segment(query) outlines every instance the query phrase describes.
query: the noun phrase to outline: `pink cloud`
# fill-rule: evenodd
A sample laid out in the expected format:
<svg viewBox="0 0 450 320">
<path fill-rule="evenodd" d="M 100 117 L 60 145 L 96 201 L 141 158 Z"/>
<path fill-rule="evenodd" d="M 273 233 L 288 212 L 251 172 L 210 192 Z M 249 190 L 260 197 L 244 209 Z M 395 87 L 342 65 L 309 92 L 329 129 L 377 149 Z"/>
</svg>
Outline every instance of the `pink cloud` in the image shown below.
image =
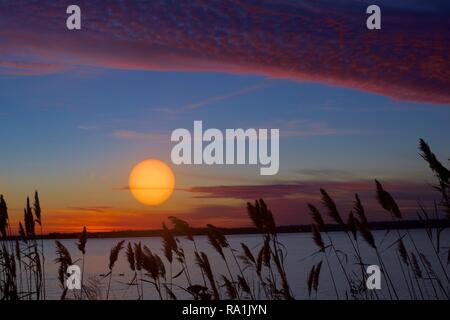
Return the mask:
<svg viewBox="0 0 450 320">
<path fill-rule="evenodd" d="M 205 199 L 227 199 L 242 200 L 241 208 L 245 209 L 246 202 L 263 198 L 271 208 L 279 224 L 307 224 L 311 222 L 306 203 L 312 203 L 318 207 L 322 208 L 321 201 L 320 188 L 325 189 L 332 196 L 341 212 L 345 218 L 353 207 L 355 192 L 359 195 L 366 209 L 368 217 L 373 220 L 390 220 L 389 214 L 383 210 L 376 200 L 375 184 L 371 181 L 349 181 L 345 182 L 327 181 L 301 181 L 297 182 L 262 185 L 241 185 L 194 187 L 185 191 L 194 193 L 194 197 Z M 384 188 L 390 192 L 399 205 L 406 219 L 417 219 L 417 213 L 419 209 L 418 200 L 427 206 L 433 206 L 434 201 L 439 199 L 439 195 L 430 186 L 406 181 L 392 181 L 383 183 Z M 221 214 L 226 215 L 226 211 Z"/>
<path fill-rule="evenodd" d="M 445 13 L 446 6 L 439 10 L 440 4 L 429 4 L 429 10 L 412 7 L 397 11 L 393 8 L 405 6 L 399 0 L 383 3 L 383 26 L 381 31 L 368 31 L 365 27 L 365 5 L 357 0 L 343 4 L 328 0 L 316 1 L 229 1 L 225 2 L 183 1 L 173 5 L 164 1 L 129 3 L 78 1 L 83 17 L 82 30 L 73 32 L 65 28 L 65 5 L 51 1 L 35 2 L 20 0 L 14 2 L 0 4 L 0 48 L 4 55 L 21 55 L 70 67 L 84 66 L 144 70 L 202 71 L 254 74 L 349 87 L 388 96 L 395 99 L 450 104 L 450 41 L 448 35 L 450 23 Z M 48 73 L 51 67 L 41 69 L 29 65 L 30 75 L 37 72 Z M 22 67 L 14 69 L 17 74 L 27 74 Z"/>
<path fill-rule="evenodd" d="M 70 66 L 58 64 L 42 63 L 27 62 L 21 61 L 10 61 L 0 60 L 0 74 L 13 75 L 38 75 L 47 74 L 60 73 L 68 71 L 74 69 Z"/>
</svg>

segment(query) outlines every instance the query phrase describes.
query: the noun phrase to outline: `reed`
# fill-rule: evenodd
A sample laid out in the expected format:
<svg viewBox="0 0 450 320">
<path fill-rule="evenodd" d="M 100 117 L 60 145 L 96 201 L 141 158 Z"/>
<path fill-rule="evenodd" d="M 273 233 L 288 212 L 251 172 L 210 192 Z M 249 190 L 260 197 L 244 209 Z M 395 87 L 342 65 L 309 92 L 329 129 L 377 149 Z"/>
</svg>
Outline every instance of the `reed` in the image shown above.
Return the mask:
<svg viewBox="0 0 450 320">
<path fill-rule="evenodd" d="M 189 224 L 185 221 L 174 216 L 170 216 L 169 219 L 172 223 L 174 227 L 174 232 L 178 233 L 185 236 L 187 240 L 191 241 L 194 246 L 194 254 L 198 255 L 199 253 L 197 245 L 191 228 Z M 190 283 L 189 269 L 184 256 L 184 251 L 181 247 L 178 253 L 179 253 L 179 259 L 180 263 L 183 263 L 187 274 L 188 280 Z M 206 287 L 206 281 L 204 272 L 201 267 L 201 274 L 203 282 L 204 287 Z"/>
<path fill-rule="evenodd" d="M 58 273 L 58 279 L 60 283 L 60 285 L 63 291 L 61 296 L 61 300 L 65 300 L 67 293 L 68 289 L 66 285 L 67 269 L 69 266 L 73 264 L 72 258 L 70 253 L 66 247 L 59 241 L 55 240 L 57 258 L 56 258 L 54 262 L 59 264 Z"/>
<path fill-rule="evenodd" d="M 315 296 L 317 299 L 317 295 L 320 277 L 321 270 L 322 264 L 322 260 L 318 263 L 313 265 L 310 270 L 307 278 L 307 282 L 308 294 L 310 298 L 313 290 L 315 291 Z"/>
<path fill-rule="evenodd" d="M 106 299 L 108 301 L 109 297 L 111 282 L 113 271 L 114 266 L 117 261 L 120 252 L 123 248 L 124 242 L 126 241 L 122 240 L 121 240 L 111 249 L 109 259 L 109 266 L 108 264 L 109 271 L 108 275 L 109 277 L 107 290 Z"/>
<path fill-rule="evenodd" d="M 147 290 L 151 290 L 158 298 L 175 300 L 180 292 L 188 293 L 195 300 L 244 299 L 257 299 L 263 297 L 269 300 L 294 299 L 285 264 L 288 252 L 279 239 L 276 222 L 272 211 L 263 199 L 247 203 L 247 215 L 261 235 L 259 243 L 253 247 L 241 242 L 239 250 L 232 247 L 222 229 L 210 224 L 206 225 L 208 243 L 216 252 L 208 256 L 196 240 L 195 230 L 185 221 L 174 216 L 168 217 L 173 229 L 162 223 L 162 250 L 160 255 L 141 242 L 126 244 L 123 239 L 111 248 L 109 256 L 108 273 L 102 278 L 84 275 L 86 253 L 88 245 L 88 232 L 84 226 L 77 243 L 82 263 L 81 292 L 73 297 L 79 299 L 102 299 L 101 281 L 107 280 L 105 299 L 109 299 L 113 289 L 112 278 L 121 252 L 125 247 L 125 259 L 132 276 L 127 286 L 136 286 L 138 300 L 149 296 Z M 371 231 L 368 214 L 358 194 L 356 194 L 350 212 L 346 215 L 341 214 L 335 201 L 325 189 L 319 189 L 321 209 L 309 202 L 307 207 L 313 223 L 311 227 L 312 240 L 317 247 L 317 251 L 313 253 L 314 262 L 307 272 L 307 294 L 310 299 L 320 299 L 319 285 L 324 262 L 328 270 L 336 299 L 346 298 L 361 299 L 381 299 L 376 292 L 368 292 L 364 285 L 366 280 L 361 245 L 365 242 L 374 253 L 385 279 L 389 299 L 400 299 L 399 292 L 401 288 L 406 289 L 410 299 L 449 299 L 449 277 L 450 249 L 442 245 L 442 234 L 447 228 L 430 226 L 432 219 L 450 218 L 450 172 L 438 159 L 425 141 L 420 140 L 419 147 L 422 157 L 428 164 L 438 181 L 434 189 L 439 193 L 441 200 L 428 208 L 419 202 L 418 218 L 426 224 L 425 233 L 433 251 L 429 254 L 421 252 L 412 233 L 399 227 L 403 214 L 393 195 L 376 179 L 374 189 L 376 202 L 386 211 L 397 226 L 394 230 L 397 237 L 393 244 L 387 245 Z M 24 207 L 23 218 L 18 225 L 18 236 L 12 235 L 6 200 L 0 194 L 0 300 L 46 299 L 46 290 L 42 212 L 38 193 L 35 192 L 33 206 L 28 198 Z M 55 241 L 58 278 L 62 290 L 61 299 L 68 299 L 66 283 L 68 267 L 75 263 L 68 249 L 59 241 Z M 337 247 L 326 219 L 342 228 L 351 246 L 349 250 Z M 389 252 L 395 255 L 403 277 L 402 284 L 392 281 L 392 260 L 385 261 L 385 255 Z M 226 275 L 216 273 L 212 262 L 224 264 Z M 180 236 L 186 237 L 187 241 L 193 245 L 193 250 L 184 249 Z M 202 275 L 200 282 L 191 277 L 190 268 Z M 347 284 L 339 289 L 337 280 L 345 280 Z M 333 267 L 331 258 L 336 258 L 339 267 Z M 326 210 L 326 218 L 320 212 Z M 325 285 L 322 280 L 321 290 Z"/>
<path fill-rule="evenodd" d="M 214 299 L 219 300 L 220 300 L 220 296 L 219 291 L 217 287 L 214 275 L 212 270 L 211 267 L 208 256 L 203 252 L 197 253 L 199 252 L 195 252 L 196 258 L 197 263 L 201 269 L 202 270 L 203 270 L 207 277 L 213 294 Z"/>
<path fill-rule="evenodd" d="M 278 240 L 277 230 L 274 218 L 272 213 L 262 198 L 253 203 L 247 203 L 247 211 L 250 218 L 258 229 L 263 232 L 264 244 L 262 248 L 265 259 L 265 264 L 269 271 L 271 279 L 269 282 L 273 297 L 277 297 L 280 295 L 289 300 L 294 298 L 293 297 L 284 267 L 284 257 L 285 253 Z M 277 281 L 272 269 L 272 263 L 273 263 L 280 277 L 281 287 L 281 291 L 277 287 Z"/>
<path fill-rule="evenodd" d="M 331 269 L 331 265 L 326 250 L 329 247 L 334 254 L 350 288 L 351 282 L 346 269 L 333 242 L 332 238 L 327 231 L 325 223 L 319 210 L 312 204 L 308 203 L 308 205 L 312 218 L 316 223 L 311 226 L 312 233 L 314 242 L 318 247 L 320 252 L 324 253 L 327 264 L 335 293 L 337 299 L 339 299 L 339 295 L 337 287 L 333 273 Z M 321 235 L 321 230 L 324 230 L 330 244 L 329 246 L 326 246 Z M 326 199 L 327 198 L 331 199 L 326 192 L 322 188 L 322 193 L 326 195 Z M 330 206 L 337 212 L 335 205 L 330 202 Z M 338 220 L 342 221 L 338 213 L 335 219 L 339 216 Z"/>
<path fill-rule="evenodd" d="M 178 247 L 176 240 L 172 233 L 167 227 L 165 223 L 162 223 L 162 231 L 163 247 L 164 255 L 168 262 L 169 262 L 169 266 L 170 290 L 166 290 L 167 295 L 173 295 L 173 252 L 177 253 Z"/>
<path fill-rule="evenodd" d="M 161 288 L 161 279 L 165 279 L 165 275 L 166 273 L 164 265 L 162 261 L 158 255 L 153 253 L 148 247 L 144 245 L 143 250 L 143 269 L 145 270 L 152 280 L 151 281 L 143 280 L 144 281 L 149 282 L 153 284 L 158 294 L 160 299 L 163 300 Z"/>
<path fill-rule="evenodd" d="M 0 194 L 0 299 L 4 299 L 45 299 L 45 283 L 43 242 L 38 243 L 39 238 L 36 234 L 35 228 L 36 224 L 42 225 L 42 218 L 38 195 L 36 191 L 33 206 L 32 208 L 28 197 L 24 211 L 24 223 L 19 222 L 19 242 L 17 236 L 12 234 L 6 199 Z"/>
<path fill-rule="evenodd" d="M 133 273 L 133 277 L 129 283 L 130 286 L 136 286 L 139 301 L 141 298 L 141 294 L 139 289 L 139 285 L 137 279 L 137 275 L 136 262 L 135 255 L 132 244 L 129 242 L 127 245 L 126 253 L 126 257 L 128 262 L 129 267 Z"/>
<path fill-rule="evenodd" d="M 80 235 L 77 245 L 78 249 L 82 254 L 82 259 L 81 278 L 81 285 L 80 300 L 82 300 L 83 292 L 84 288 L 83 286 L 84 282 L 83 280 L 84 276 L 85 264 L 86 246 L 88 237 L 88 235 L 86 227 L 83 227 L 82 233 Z"/>
</svg>

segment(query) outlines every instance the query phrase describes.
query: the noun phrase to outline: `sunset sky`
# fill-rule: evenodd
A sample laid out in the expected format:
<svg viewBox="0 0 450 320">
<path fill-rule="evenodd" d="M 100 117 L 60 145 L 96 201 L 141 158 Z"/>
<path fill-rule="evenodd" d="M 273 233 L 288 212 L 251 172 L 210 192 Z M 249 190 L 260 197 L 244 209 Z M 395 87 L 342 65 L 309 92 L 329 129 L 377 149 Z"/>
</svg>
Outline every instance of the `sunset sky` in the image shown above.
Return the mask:
<svg viewBox="0 0 450 320">
<path fill-rule="evenodd" d="M 373 179 L 377 178 L 396 198 L 407 217 L 414 218 L 418 199 L 430 205 L 435 196 L 430 186 L 435 180 L 417 150 L 419 137 L 425 139 L 443 162 L 449 158 L 450 116 L 450 3 L 446 1 L 376 1 L 382 8 L 382 30 L 368 31 L 365 26 L 367 1 L 266 1 L 247 0 L 226 2 L 194 0 L 189 1 L 111 2 L 75 1 L 82 11 L 82 30 L 70 31 L 65 28 L 66 7 L 74 1 L 17 1 L 0 2 L 0 194 L 4 195 L 14 222 L 21 219 L 26 198 L 38 190 L 40 194 L 46 231 L 75 231 L 86 225 L 90 231 L 158 228 L 168 215 L 176 215 L 197 226 L 211 223 L 221 226 L 250 226 L 245 210 L 245 203 L 261 197 L 267 200 L 279 225 L 310 223 L 306 202 L 319 203 L 319 188 L 324 188 L 335 198 L 343 214 L 348 214 L 355 191 L 359 193 L 374 219 L 388 219 L 376 204 Z M 259 176 L 259 166 L 175 166 L 170 162 L 171 132 L 179 127 L 193 130 L 193 120 L 202 120 L 204 128 L 280 128 L 280 172 L 274 176 Z M 151 208 L 136 201 L 128 189 L 128 177 L 134 165 L 148 158 L 159 159 L 170 165 L 175 175 L 176 188 L 169 201 Z"/>
</svg>

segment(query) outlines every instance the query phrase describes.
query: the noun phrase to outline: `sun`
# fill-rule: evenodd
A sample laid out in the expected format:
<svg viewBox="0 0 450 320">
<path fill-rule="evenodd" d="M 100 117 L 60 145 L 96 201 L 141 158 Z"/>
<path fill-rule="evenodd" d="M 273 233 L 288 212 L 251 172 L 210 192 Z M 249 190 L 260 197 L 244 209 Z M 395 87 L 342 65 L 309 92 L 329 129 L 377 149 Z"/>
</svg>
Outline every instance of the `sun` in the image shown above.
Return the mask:
<svg viewBox="0 0 450 320">
<path fill-rule="evenodd" d="M 175 177 L 170 167 L 162 161 L 154 159 L 149 159 L 141 162 L 134 166 L 129 177 L 129 188 L 134 197 L 140 202 L 147 205 L 154 206 L 164 203 L 172 194 L 175 186 Z"/>
</svg>

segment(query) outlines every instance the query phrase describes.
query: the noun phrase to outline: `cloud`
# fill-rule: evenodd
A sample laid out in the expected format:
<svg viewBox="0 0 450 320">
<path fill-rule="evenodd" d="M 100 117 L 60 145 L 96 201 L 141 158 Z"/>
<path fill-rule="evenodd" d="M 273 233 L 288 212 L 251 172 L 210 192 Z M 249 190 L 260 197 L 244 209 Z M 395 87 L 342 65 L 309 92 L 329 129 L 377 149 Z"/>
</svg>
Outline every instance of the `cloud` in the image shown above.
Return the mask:
<svg viewBox="0 0 450 320">
<path fill-rule="evenodd" d="M 232 227 L 250 226 L 251 222 L 246 213 L 246 208 L 244 202 L 241 206 L 208 204 L 191 208 L 188 212 L 180 213 L 179 217 L 187 221 L 194 226 L 203 227 L 207 224 L 212 224 L 217 226 Z"/>
<path fill-rule="evenodd" d="M 383 210 L 376 200 L 375 184 L 371 181 L 357 180 L 344 182 L 334 181 L 300 181 L 262 185 L 241 185 L 193 187 L 185 191 L 193 193 L 195 198 L 208 199 L 231 199 L 241 201 L 244 208 L 246 202 L 251 202 L 262 197 L 266 201 L 272 210 L 279 224 L 300 224 L 311 223 L 307 208 L 307 203 L 312 203 L 322 210 L 320 195 L 320 188 L 324 189 L 330 194 L 337 204 L 343 216 L 347 215 L 353 207 L 355 192 L 359 195 L 365 207 L 369 217 L 374 220 L 390 220 L 388 213 Z M 434 201 L 439 200 L 439 195 L 428 185 L 405 181 L 391 181 L 383 183 L 384 188 L 391 193 L 399 205 L 406 219 L 417 219 L 418 201 L 433 206 Z"/>
<path fill-rule="evenodd" d="M 307 202 L 316 205 L 326 218 L 326 211 L 322 206 L 319 189 L 324 188 L 335 201 L 342 217 L 346 218 L 353 206 L 354 194 L 358 193 L 368 216 L 371 221 L 390 220 L 390 216 L 378 203 L 376 198 L 374 181 L 357 180 L 344 182 L 326 181 L 303 181 L 283 182 L 264 185 L 258 185 L 198 186 L 183 190 L 192 194 L 194 198 L 200 198 L 199 201 L 192 202 L 195 206 L 167 209 L 161 209 L 157 207 L 139 209 L 119 208 L 100 205 L 76 206 L 65 208 L 43 208 L 46 214 L 45 227 L 47 232 L 79 232 L 84 225 L 91 231 L 159 229 L 162 221 L 167 221 L 169 216 L 174 215 L 185 220 L 195 227 L 203 227 L 209 223 L 223 227 L 234 227 L 251 226 L 251 222 L 247 215 L 246 204 L 260 198 L 264 199 L 273 213 L 278 225 L 311 224 L 311 219 L 307 207 Z M 439 200 L 439 196 L 430 186 L 406 181 L 391 181 L 383 183 L 384 188 L 391 193 L 401 209 L 405 219 L 417 219 L 418 205 L 418 200 L 431 210 L 434 210 L 434 200 Z M 20 216 L 20 209 L 12 210 L 12 225 L 17 227 Z"/>
<path fill-rule="evenodd" d="M 256 85 L 242 88 L 238 90 L 230 92 L 224 94 L 211 97 L 205 99 L 200 101 L 183 106 L 182 110 L 183 109 L 190 109 L 188 110 L 197 109 L 203 107 L 210 104 L 224 100 L 241 95 L 259 90 L 268 86 L 269 84 L 266 82 Z"/>
<path fill-rule="evenodd" d="M 79 128 L 77 129 L 89 131 L 90 130 L 94 130 L 98 128 L 97 126 L 93 125 L 80 125 L 76 127 Z"/>
<path fill-rule="evenodd" d="M 304 177 L 309 180 L 315 180 L 338 181 L 347 181 L 350 179 L 354 180 L 358 179 L 358 174 L 354 172 L 345 170 L 333 169 L 323 169 L 325 168 L 317 169 L 311 169 L 305 168 L 297 171 L 300 176 Z"/>
<path fill-rule="evenodd" d="M 29 62 L 21 61 L 10 61 L 0 60 L 0 74 L 9 75 L 38 75 L 60 73 L 69 71 L 73 69 L 71 66 L 58 64 L 44 63 Z"/>
<path fill-rule="evenodd" d="M 105 212 L 111 209 L 112 209 L 112 207 L 106 206 L 94 206 L 92 207 L 69 207 L 69 209 L 78 211 L 89 212 L 95 212 L 99 213 L 101 212 Z"/>
<path fill-rule="evenodd" d="M 126 140 L 131 140 L 146 141 L 146 140 L 158 142 L 165 142 L 170 141 L 170 136 L 169 134 L 157 133 L 145 133 L 129 130 L 119 130 L 112 133 L 115 138 Z"/>
<path fill-rule="evenodd" d="M 283 138 L 299 137 L 320 136 L 340 136 L 374 134 L 379 134 L 380 132 L 372 130 L 351 129 L 345 128 L 336 128 L 330 127 L 330 125 L 324 122 L 309 121 L 305 120 L 299 121 L 291 121 L 284 125 L 280 125 L 280 135 Z"/>
<path fill-rule="evenodd" d="M 273 78 L 287 78 L 300 81 L 310 81 L 359 89 L 403 100 L 450 104 L 450 41 L 448 36 L 450 7 L 444 0 L 418 4 L 399 0 L 377 2 L 382 8 L 382 30 L 370 31 L 365 28 L 366 3 L 361 1 L 336 2 L 331 0 L 301 1 L 250 0 L 229 2 L 205 2 L 200 0 L 186 1 L 172 4 L 162 0 L 136 3 L 77 1 L 82 11 L 82 31 L 68 31 L 65 27 L 65 5 L 48 0 L 44 1 L 19 0 L 0 3 L 0 58 L 20 55 L 22 64 L 11 69 L 19 74 L 30 74 L 60 72 L 60 67 L 31 65 L 28 57 L 43 64 L 49 63 L 70 68 L 93 67 L 142 70 L 225 72 L 243 74 L 258 74 Z"/>
<path fill-rule="evenodd" d="M 330 127 L 327 123 L 311 121 L 301 119 L 303 120 L 293 120 L 286 123 L 285 121 L 275 122 L 275 125 L 270 125 L 266 124 L 259 127 L 262 128 L 276 127 L 280 128 L 280 138 L 282 139 L 300 137 L 323 136 L 331 136 L 373 134 L 379 134 L 380 132 L 368 130 L 337 128 Z M 125 140 L 143 141 L 164 142 L 171 142 L 170 133 L 156 133 L 140 132 L 133 130 L 117 130 L 112 133 L 112 136 L 118 139 Z M 95 128 L 88 126 L 80 126 L 77 128 L 84 130 L 91 130 Z M 225 133 L 221 140 L 226 141 Z M 249 127 L 241 127 L 245 130 Z M 205 126 L 204 131 L 207 129 Z"/>
<path fill-rule="evenodd" d="M 246 200 L 250 199 L 267 198 L 278 198 L 300 193 L 300 189 L 299 184 L 273 184 L 269 185 L 246 185 L 238 186 L 240 185 L 230 186 L 206 186 L 204 187 L 200 186 L 187 189 L 187 191 L 197 194 L 193 197 L 200 198 L 225 198 L 242 199 Z"/>
<path fill-rule="evenodd" d="M 156 108 L 152 108 L 152 112 L 153 111 L 168 115 L 178 115 L 204 107 L 208 105 L 242 95 L 248 93 L 254 92 L 269 86 L 270 85 L 268 81 L 265 81 L 257 85 L 244 87 L 234 91 L 229 92 L 219 95 L 213 96 L 194 102 L 184 105 L 180 107 L 171 108 L 163 107 Z"/>
<path fill-rule="evenodd" d="M 241 199 L 245 200 L 263 198 L 282 198 L 294 195 L 302 195 L 306 197 L 317 196 L 320 188 L 328 190 L 335 190 L 342 193 L 354 193 L 356 192 L 365 193 L 374 191 L 375 185 L 372 181 L 363 180 L 347 181 L 330 181 L 319 180 L 315 181 L 293 181 L 282 183 L 255 185 L 239 185 L 217 186 L 197 186 L 186 189 L 186 191 L 197 194 L 195 197 L 204 198 L 224 198 Z M 423 199 L 430 199 L 430 196 L 435 194 L 434 190 L 426 185 L 405 181 L 392 181 L 385 184 L 389 190 L 403 198 L 407 197 L 409 192 L 414 200 L 423 196 Z"/>
<path fill-rule="evenodd" d="M 104 206 L 71 207 L 65 208 L 45 208 L 46 215 L 45 226 L 45 232 L 80 232 L 85 225 L 89 232 L 98 232 L 118 230 L 143 230 L 160 229 L 163 221 L 170 225 L 168 217 L 174 215 L 186 220 L 191 225 L 195 227 L 205 227 L 208 222 L 219 226 L 229 227 L 246 226 L 251 224 L 245 212 L 245 206 L 219 205 L 210 204 L 189 208 L 189 210 L 162 210 L 157 208 L 137 209 L 116 208 Z M 21 215 L 15 215 L 12 217 L 12 225 L 17 226 Z"/>
</svg>

